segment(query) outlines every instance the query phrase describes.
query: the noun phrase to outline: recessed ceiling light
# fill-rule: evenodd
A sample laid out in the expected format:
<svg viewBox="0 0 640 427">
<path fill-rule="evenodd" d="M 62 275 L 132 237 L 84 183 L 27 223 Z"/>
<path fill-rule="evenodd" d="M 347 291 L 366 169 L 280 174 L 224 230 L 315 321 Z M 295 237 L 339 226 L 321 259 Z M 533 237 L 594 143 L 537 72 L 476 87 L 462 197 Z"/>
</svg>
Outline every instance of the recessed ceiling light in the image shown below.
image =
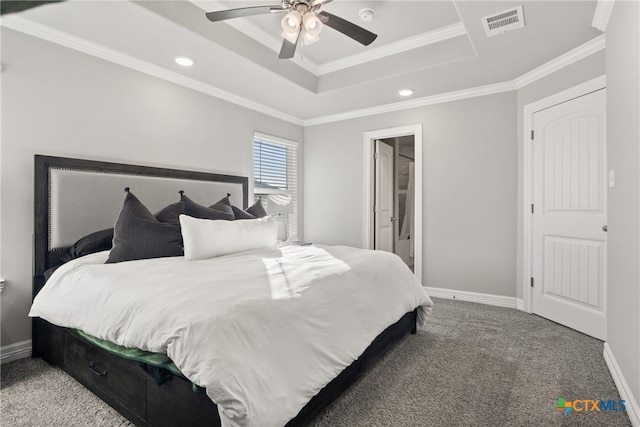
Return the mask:
<svg viewBox="0 0 640 427">
<path fill-rule="evenodd" d="M 401 89 L 403 90 L 399 90 L 398 93 L 401 96 L 406 97 L 411 95 L 415 92 L 411 89 Z"/>
<path fill-rule="evenodd" d="M 179 65 L 186 67 L 194 66 L 195 62 L 196 61 L 192 58 L 188 56 L 183 55 L 179 55 L 174 57 L 174 61 Z"/>
</svg>

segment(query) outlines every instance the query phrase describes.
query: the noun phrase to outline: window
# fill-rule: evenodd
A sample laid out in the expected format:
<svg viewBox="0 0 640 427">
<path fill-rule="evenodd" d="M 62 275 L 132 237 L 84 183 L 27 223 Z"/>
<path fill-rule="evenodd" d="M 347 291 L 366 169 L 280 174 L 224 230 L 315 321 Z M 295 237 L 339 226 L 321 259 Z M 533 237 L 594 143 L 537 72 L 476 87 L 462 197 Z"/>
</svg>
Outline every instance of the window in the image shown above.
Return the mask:
<svg viewBox="0 0 640 427">
<path fill-rule="evenodd" d="M 297 240 L 297 143 L 269 136 L 255 133 L 253 145 L 254 158 L 253 162 L 254 168 L 254 192 L 255 200 L 260 199 L 269 214 L 280 215 L 285 218 L 288 226 L 288 235 L 290 240 Z"/>
</svg>

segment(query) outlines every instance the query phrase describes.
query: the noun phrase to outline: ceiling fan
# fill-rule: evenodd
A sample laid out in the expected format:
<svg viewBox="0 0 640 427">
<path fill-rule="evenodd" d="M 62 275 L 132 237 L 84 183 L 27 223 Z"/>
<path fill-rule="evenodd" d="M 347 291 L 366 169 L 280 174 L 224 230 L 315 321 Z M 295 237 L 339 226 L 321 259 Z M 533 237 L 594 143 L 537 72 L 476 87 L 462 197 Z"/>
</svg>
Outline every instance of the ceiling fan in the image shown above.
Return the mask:
<svg viewBox="0 0 640 427">
<path fill-rule="evenodd" d="M 351 22 L 327 12 L 318 10 L 323 5 L 333 0 L 281 0 L 281 5 L 247 7 L 206 13 L 206 17 L 213 22 L 242 17 L 264 14 L 288 12 L 281 21 L 283 41 L 279 56 L 282 59 L 289 59 L 294 57 L 296 48 L 300 41 L 306 45 L 313 43 L 319 39 L 319 35 L 324 25 L 332 28 L 366 46 L 370 44 L 376 39 L 377 35 Z"/>
</svg>

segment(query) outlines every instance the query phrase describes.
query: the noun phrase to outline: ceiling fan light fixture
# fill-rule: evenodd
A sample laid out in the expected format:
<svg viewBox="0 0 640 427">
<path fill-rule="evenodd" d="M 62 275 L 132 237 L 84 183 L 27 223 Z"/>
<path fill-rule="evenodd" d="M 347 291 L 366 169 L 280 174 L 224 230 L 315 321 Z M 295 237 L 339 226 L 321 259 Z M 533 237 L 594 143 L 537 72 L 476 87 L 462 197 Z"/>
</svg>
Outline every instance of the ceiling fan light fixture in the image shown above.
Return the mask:
<svg viewBox="0 0 640 427">
<path fill-rule="evenodd" d="M 302 21 L 302 17 L 298 11 L 291 11 L 282 19 L 281 24 L 282 28 L 285 33 L 290 33 L 294 32 L 297 33 L 300 27 Z"/>
<path fill-rule="evenodd" d="M 296 44 L 298 39 L 298 33 L 284 32 L 284 30 L 281 34 L 282 37 L 287 40 L 291 43 Z"/>
<path fill-rule="evenodd" d="M 205 13 L 206 18 L 211 22 L 215 22 L 244 17 L 282 12 L 286 13 L 281 22 L 283 40 L 278 58 L 283 59 L 290 59 L 294 57 L 298 42 L 303 45 L 316 42 L 324 26 L 329 27 L 365 46 L 369 46 L 378 36 L 374 33 L 347 20 L 320 9 L 324 5 L 333 0 L 280 0 L 280 5 L 243 7 Z M 374 13 L 373 9 L 368 9 L 363 11 L 365 19 L 372 19 Z"/>
<path fill-rule="evenodd" d="M 313 37 L 315 37 L 319 35 L 323 28 L 323 25 L 321 21 L 315 13 L 309 12 L 303 16 L 302 24 L 304 29 L 306 33 Z"/>
<path fill-rule="evenodd" d="M 318 41 L 319 41 L 319 36 L 317 35 L 312 35 L 305 31 L 304 30 L 302 34 L 303 42 L 305 45 L 309 45 Z"/>
</svg>

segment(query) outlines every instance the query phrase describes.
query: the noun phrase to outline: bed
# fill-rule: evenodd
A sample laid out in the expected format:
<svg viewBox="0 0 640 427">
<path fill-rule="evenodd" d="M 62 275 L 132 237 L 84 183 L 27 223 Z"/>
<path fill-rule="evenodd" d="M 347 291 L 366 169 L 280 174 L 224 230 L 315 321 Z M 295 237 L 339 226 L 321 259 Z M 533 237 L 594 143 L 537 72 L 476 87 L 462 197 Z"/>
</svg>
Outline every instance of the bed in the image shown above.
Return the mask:
<svg viewBox="0 0 640 427">
<path fill-rule="evenodd" d="M 337 246 L 272 244 L 270 217 L 255 214 L 255 204 L 249 206 L 249 185 L 246 177 L 37 155 L 35 159 L 35 212 L 33 304 L 33 354 L 59 366 L 137 426 L 230 426 L 303 425 L 309 422 L 399 339 L 424 324 L 431 307 L 431 300 L 400 259 L 391 254 Z M 164 237 L 178 230 L 180 253 L 164 252 L 158 255 L 128 258 L 122 242 L 132 235 L 139 239 L 139 229 L 125 236 L 123 222 L 142 205 L 154 215 L 152 226 L 162 231 L 160 241 L 143 234 L 147 252 L 167 248 L 174 250 L 177 242 Z M 88 238 L 115 225 L 113 249 L 82 252 L 77 245 Z M 184 210 L 195 199 L 225 211 L 227 205 L 238 219 L 200 216 Z M 159 218 L 179 205 L 181 209 L 178 222 L 157 223 Z M 168 365 L 153 362 L 163 355 Z"/>
</svg>

